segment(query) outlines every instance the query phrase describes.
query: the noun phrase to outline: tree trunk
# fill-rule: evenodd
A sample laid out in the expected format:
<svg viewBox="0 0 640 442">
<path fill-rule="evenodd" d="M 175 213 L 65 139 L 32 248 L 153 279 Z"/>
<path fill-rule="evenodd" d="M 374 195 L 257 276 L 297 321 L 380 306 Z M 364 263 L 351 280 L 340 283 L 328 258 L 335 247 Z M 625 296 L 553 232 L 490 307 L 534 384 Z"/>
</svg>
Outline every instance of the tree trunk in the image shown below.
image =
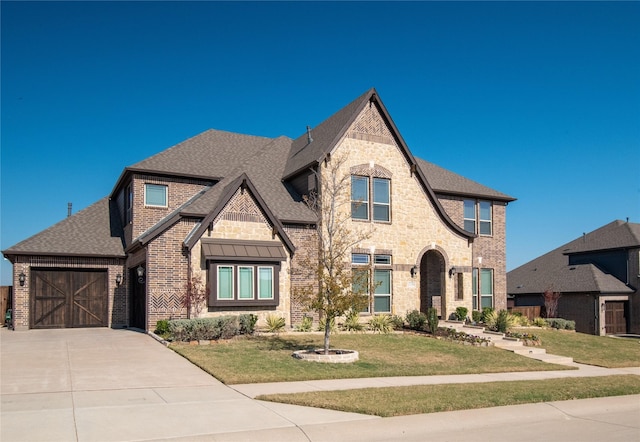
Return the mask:
<svg viewBox="0 0 640 442">
<path fill-rule="evenodd" d="M 325 321 L 324 340 L 324 354 L 327 355 L 329 354 L 330 334 L 331 330 L 331 320 L 327 317 L 325 317 Z"/>
</svg>

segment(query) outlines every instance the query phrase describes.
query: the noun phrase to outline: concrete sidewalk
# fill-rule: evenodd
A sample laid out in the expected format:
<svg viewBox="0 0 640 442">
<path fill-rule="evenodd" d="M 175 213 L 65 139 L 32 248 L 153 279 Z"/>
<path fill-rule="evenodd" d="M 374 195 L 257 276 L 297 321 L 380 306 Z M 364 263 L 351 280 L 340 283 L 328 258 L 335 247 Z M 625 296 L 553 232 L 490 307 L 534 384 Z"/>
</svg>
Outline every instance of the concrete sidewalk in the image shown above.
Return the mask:
<svg viewBox="0 0 640 442">
<path fill-rule="evenodd" d="M 572 363 L 577 370 L 518 372 L 454 375 L 415 376 L 401 377 L 388 377 L 324 380 L 253 384 L 243 384 L 229 385 L 235 390 L 249 397 L 254 398 L 261 395 L 285 393 L 295 393 L 319 391 L 342 390 L 369 388 L 393 387 L 425 385 L 498 382 L 503 381 L 532 381 L 557 378 L 568 378 L 602 376 L 632 374 L 640 376 L 640 367 L 620 368 L 612 369 Z"/>
<path fill-rule="evenodd" d="M 483 439 L 532 441 L 542 439 L 627 441 L 640 439 L 640 395 L 422 415 L 386 418 L 258 401 L 250 398 L 265 392 L 286 392 L 430 383 L 508 380 L 510 375 L 523 380 L 556 373 L 560 376 L 575 375 L 615 374 L 611 371 L 586 366 L 572 371 L 480 375 L 361 379 L 227 387 L 145 334 L 124 330 L 98 329 L 36 330 L 15 333 L 2 328 L 0 335 L 1 364 L 0 383 L 1 402 L 0 435 L 1 441 L 210 441 L 263 441 L 422 440 L 437 437 L 443 440 L 462 440 L 479 433 Z M 640 369 L 630 369 L 623 372 L 640 373 Z"/>
</svg>

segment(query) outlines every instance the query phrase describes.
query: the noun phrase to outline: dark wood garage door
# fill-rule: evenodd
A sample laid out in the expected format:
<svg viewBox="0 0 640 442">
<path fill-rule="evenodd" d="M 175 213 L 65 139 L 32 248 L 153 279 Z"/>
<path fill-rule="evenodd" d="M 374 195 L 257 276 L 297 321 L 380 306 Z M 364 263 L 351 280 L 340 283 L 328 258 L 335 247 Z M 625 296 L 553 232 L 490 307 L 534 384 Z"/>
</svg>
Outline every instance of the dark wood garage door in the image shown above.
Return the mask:
<svg viewBox="0 0 640 442">
<path fill-rule="evenodd" d="M 625 310 L 626 301 L 609 301 L 604 303 L 606 307 L 605 316 L 606 334 L 627 334 L 627 328 Z"/>
<path fill-rule="evenodd" d="M 38 328 L 100 327 L 108 325 L 108 304 L 107 271 L 100 271 L 33 269 L 31 277 L 31 328 Z"/>
</svg>

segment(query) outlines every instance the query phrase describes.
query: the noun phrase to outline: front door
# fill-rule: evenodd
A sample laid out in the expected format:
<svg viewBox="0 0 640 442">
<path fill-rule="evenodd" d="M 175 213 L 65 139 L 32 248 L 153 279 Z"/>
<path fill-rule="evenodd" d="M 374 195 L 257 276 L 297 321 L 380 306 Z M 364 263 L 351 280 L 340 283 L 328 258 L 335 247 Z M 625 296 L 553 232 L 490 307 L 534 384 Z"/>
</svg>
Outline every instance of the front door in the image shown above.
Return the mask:
<svg viewBox="0 0 640 442">
<path fill-rule="evenodd" d="M 146 286 L 144 277 L 138 277 L 136 268 L 131 269 L 129 269 L 130 305 L 130 321 L 129 323 L 130 327 L 138 328 L 146 331 Z"/>
<path fill-rule="evenodd" d="M 607 301 L 605 304 L 605 318 L 606 334 L 627 334 L 627 327 L 625 309 L 626 301 Z"/>
</svg>

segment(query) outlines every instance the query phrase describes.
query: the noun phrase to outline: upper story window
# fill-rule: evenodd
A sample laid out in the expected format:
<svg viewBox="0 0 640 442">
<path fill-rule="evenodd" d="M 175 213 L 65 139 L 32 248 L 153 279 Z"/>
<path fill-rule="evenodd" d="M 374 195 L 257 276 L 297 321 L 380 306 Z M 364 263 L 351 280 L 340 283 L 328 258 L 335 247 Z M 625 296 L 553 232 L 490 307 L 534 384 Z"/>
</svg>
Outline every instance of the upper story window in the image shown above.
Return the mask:
<svg viewBox="0 0 640 442">
<path fill-rule="evenodd" d="M 464 209 L 463 213 L 464 223 L 464 229 L 470 232 L 485 236 L 492 236 L 492 203 L 488 201 L 464 200 Z"/>
<path fill-rule="evenodd" d="M 362 176 L 352 175 L 351 180 L 351 210 L 353 219 L 366 220 L 371 219 L 378 222 L 390 222 L 390 180 L 385 178 L 373 178 Z"/>
<path fill-rule="evenodd" d="M 168 196 L 168 187 L 165 185 L 149 184 L 145 184 L 145 206 L 162 207 L 167 207 L 168 205 L 167 200 L 168 202 L 167 194 Z"/>
</svg>

